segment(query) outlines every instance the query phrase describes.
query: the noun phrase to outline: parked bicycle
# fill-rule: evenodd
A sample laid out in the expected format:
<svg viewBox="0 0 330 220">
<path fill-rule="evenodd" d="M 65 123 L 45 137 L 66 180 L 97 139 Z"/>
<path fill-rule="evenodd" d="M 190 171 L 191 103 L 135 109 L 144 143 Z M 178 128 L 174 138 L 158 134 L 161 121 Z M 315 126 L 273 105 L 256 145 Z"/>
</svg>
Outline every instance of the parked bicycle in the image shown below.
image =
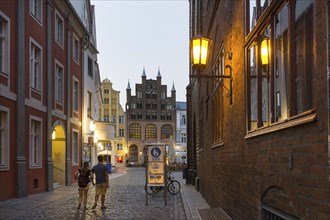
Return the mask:
<svg viewBox="0 0 330 220">
<path fill-rule="evenodd" d="M 179 181 L 175 180 L 173 176 L 172 175 L 171 171 L 168 172 L 167 184 L 167 188 L 168 192 L 172 195 L 175 195 L 179 193 L 181 189 L 181 185 Z M 164 187 L 162 186 L 151 186 L 147 187 L 147 185 L 145 189 L 147 193 L 147 194 L 151 195 L 155 195 L 164 190 Z"/>
</svg>

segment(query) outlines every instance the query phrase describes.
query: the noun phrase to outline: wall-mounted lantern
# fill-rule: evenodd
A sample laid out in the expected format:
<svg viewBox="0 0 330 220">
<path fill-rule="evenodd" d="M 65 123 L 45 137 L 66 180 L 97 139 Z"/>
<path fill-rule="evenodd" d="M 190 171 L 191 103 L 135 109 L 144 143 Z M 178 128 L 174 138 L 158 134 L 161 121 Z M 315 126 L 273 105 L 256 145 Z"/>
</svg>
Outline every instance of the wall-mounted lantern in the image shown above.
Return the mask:
<svg viewBox="0 0 330 220">
<path fill-rule="evenodd" d="M 95 131 L 96 125 L 94 121 L 91 121 L 89 127 L 90 127 L 90 131 L 93 133 Z"/>
<path fill-rule="evenodd" d="M 196 74 L 192 74 L 191 73 L 190 78 L 208 78 L 217 79 L 221 78 L 226 79 L 230 79 L 230 84 L 228 89 L 222 84 L 220 85 L 224 87 L 224 88 L 228 90 L 228 96 L 230 100 L 230 104 L 232 104 L 232 68 L 230 65 L 226 65 L 225 68 L 230 70 L 230 74 L 228 75 L 209 75 L 201 74 L 201 71 L 204 70 L 207 64 L 208 60 L 208 54 L 209 46 L 212 41 L 211 39 L 204 37 L 199 36 L 191 39 L 191 46 L 190 50 L 191 54 L 191 58 L 192 66 L 197 72 Z M 230 51 L 230 59 L 232 59 L 232 54 Z"/>
<path fill-rule="evenodd" d="M 211 39 L 199 36 L 191 39 L 192 61 L 193 66 L 195 67 L 202 68 L 206 66 L 208 59 L 208 53 L 210 42 L 211 44 Z"/>
</svg>

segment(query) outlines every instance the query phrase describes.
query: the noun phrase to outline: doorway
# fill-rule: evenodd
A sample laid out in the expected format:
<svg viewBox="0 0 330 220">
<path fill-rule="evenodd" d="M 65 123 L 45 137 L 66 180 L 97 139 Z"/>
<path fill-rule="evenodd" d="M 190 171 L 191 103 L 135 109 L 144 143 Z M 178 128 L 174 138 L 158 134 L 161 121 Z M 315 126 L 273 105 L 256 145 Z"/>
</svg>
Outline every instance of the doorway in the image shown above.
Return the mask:
<svg viewBox="0 0 330 220">
<path fill-rule="evenodd" d="M 65 151 L 65 145 L 66 141 L 65 134 L 63 127 L 60 125 L 56 125 L 54 129 L 52 140 L 52 150 L 53 170 L 53 182 L 61 185 L 65 185 L 65 175 L 66 171 L 65 166 L 66 168 L 65 159 L 66 158 Z"/>
</svg>

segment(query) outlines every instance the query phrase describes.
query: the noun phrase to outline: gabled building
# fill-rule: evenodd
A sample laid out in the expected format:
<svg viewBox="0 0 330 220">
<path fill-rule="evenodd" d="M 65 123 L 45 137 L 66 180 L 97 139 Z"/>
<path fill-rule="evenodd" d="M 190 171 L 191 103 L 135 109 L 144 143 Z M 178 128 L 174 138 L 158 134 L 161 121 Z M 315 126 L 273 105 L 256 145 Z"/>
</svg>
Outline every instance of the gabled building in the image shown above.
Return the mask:
<svg viewBox="0 0 330 220">
<path fill-rule="evenodd" d="M 16 197 L 22 197 L 32 194 L 53 190 L 55 182 L 62 185 L 71 185 L 74 172 L 80 167 L 83 135 L 83 123 L 84 72 L 85 68 L 84 49 L 88 43 L 92 21 L 87 27 L 69 0 L 41 1 L 15 1 L 5 0 L 0 2 L 0 49 L 1 53 L 0 66 L 0 175 L 1 182 L 0 200 Z M 90 1 L 84 1 L 86 10 L 90 10 Z"/>
<path fill-rule="evenodd" d="M 127 135 L 128 157 L 128 161 L 141 166 L 145 161 L 145 144 L 150 143 L 163 143 L 173 148 L 176 136 L 176 123 L 175 125 L 176 117 L 175 113 L 176 95 L 174 84 L 171 91 L 171 96 L 167 96 L 167 85 L 162 85 L 160 70 L 158 70 L 157 79 L 155 80 L 147 78 L 144 68 L 141 78 L 143 83 L 135 85 L 135 95 L 132 95 L 131 90 L 130 83 L 128 83 L 127 90 L 126 108 L 127 126 Z M 172 158 L 168 158 L 174 161 L 174 154 Z"/>
<path fill-rule="evenodd" d="M 208 53 L 209 59 L 203 67 L 191 66 L 189 85 L 187 89 L 188 137 L 188 182 L 195 185 L 212 208 L 220 207 L 234 219 L 330 219 L 329 160 L 330 156 L 329 131 L 329 41 L 329 4 L 328 0 L 270 0 L 260 1 L 250 0 L 240 1 L 226 0 L 216 1 L 190 0 L 190 37 L 201 35 L 212 40 Z"/>
<path fill-rule="evenodd" d="M 102 81 L 103 103 L 102 107 L 100 110 L 100 115 L 103 116 L 99 119 L 105 123 L 110 123 L 114 125 L 114 136 L 109 139 L 110 147 L 110 151 L 101 151 L 98 153 L 109 155 L 110 159 L 109 163 L 112 163 L 112 166 L 122 165 L 126 162 L 127 153 L 125 121 L 125 113 L 120 103 L 120 92 L 113 89 L 113 85 L 111 81 L 107 78 Z M 102 149 L 106 149 L 105 145 Z"/>
</svg>

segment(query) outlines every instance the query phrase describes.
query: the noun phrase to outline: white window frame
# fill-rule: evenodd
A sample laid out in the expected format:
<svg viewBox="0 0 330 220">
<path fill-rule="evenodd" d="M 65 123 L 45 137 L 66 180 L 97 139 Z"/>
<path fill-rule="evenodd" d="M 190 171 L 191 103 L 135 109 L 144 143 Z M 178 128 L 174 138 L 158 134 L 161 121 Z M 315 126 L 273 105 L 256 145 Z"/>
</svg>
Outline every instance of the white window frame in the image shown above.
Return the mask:
<svg viewBox="0 0 330 220">
<path fill-rule="evenodd" d="M 125 120 L 125 117 L 121 115 L 120 117 L 119 115 L 119 124 L 124 124 L 125 122 L 124 118 Z"/>
<path fill-rule="evenodd" d="M 0 17 L 2 28 L 2 32 L 0 32 L 0 48 L 1 46 L 0 55 L 0 74 L 6 78 L 8 78 L 8 77 L 10 73 L 10 20 L 1 10 L 0 13 Z"/>
<path fill-rule="evenodd" d="M 74 112 L 78 113 L 79 111 L 79 80 L 74 77 L 73 81 L 72 94 L 73 98 L 72 98 L 73 100 L 73 104 L 72 102 L 73 108 L 73 112 Z M 77 87 L 76 89 L 76 85 L 77 83 Z"/>
<path fill-rule="evenodd" d="M 74 61 L 79 65 L 79 63 L 80 53 L 79 55 L 80 43 L 79 39 L 73 32 L 73 41 L 72 46 L 73 44 L 72 49 L 73 47 L 72 56 Z M 77 42 L 77 46 L 76 44 Z"/>
<path fill-rule="evenodd" d="M 120 128 L 119 131 L 119 137 L 124 137 L 125 133 L 124 134 L 124 129 Z"/>
<path fill-rule="evenodd" d="M 57 61 L 55 63 L 55 101 L 58 103 L 63 104 L 64 100 L 64 66 Z M 61 68 L 62 72 L 61 71 L 62 75 L 63 76 L 59 75 L 59 73 L 58 68 Z"/>
<path fill-rule="evenodd" d="M 29 167 L 33 169 L 34 168 L 42 168 L 42 145 L 43 147 L 42 138 L 42 130 L 43 132 L 42 123 L 42 119 L 38 117 L 34 116 L 30 116 L 29 135 L 29 162 Z M 37 122 L 38 124 L 39 122 L 40 127 L 35 127 Z"/>
<path fill-rule="evenodd" d="M 121 143 L 117 143 L 117 150 L 123 150 L 123 144 Z"/>
<path fill-rule="evenodd" d="M 43 61 L 42 52 L 42 47 L 35 41 L 31 38 L 30 39 L 30 88 L 34 90 L 41 93 L 42 91 L 42 70 L 43 66 L 42 59 Z M 36 56 L 36 51 L 38 51 L 38 56 Z M 37 67 L 36 69 L 36 65 L 38 65 Z"/>
<path fill-rule="evenodd" d="M 10 118 L 10 109 L 6 107 L 2 106 L 0 106 L 0 171 L 8 171 L 10 168 L 10 144 L 9 140 L 10 134 L 10 122 L 9 124 Z"/>
<path fill-rule="evenodd" d="M 57 10 L 55 13 L 55 40 L 63 49 L 64 43 L 64 20 Z"/>
<path fill-rule="evenodd" d="M 43 1 L 41 0 L 30 0 L 30 14 L 37 22 L 38 23 L 41 25 L 42 25 L 42 17 L 43 19 L 42 15 L 43 9 L 42 10 Z"/>
<path fill-rule="evenodd" d="M 79 163 L 79 131 L 74 129 L 72 131 L 72 165 L 78 165 Z M 75 133 L 76 135 L 76 140 L 75 137 Z"/>
</svg>

